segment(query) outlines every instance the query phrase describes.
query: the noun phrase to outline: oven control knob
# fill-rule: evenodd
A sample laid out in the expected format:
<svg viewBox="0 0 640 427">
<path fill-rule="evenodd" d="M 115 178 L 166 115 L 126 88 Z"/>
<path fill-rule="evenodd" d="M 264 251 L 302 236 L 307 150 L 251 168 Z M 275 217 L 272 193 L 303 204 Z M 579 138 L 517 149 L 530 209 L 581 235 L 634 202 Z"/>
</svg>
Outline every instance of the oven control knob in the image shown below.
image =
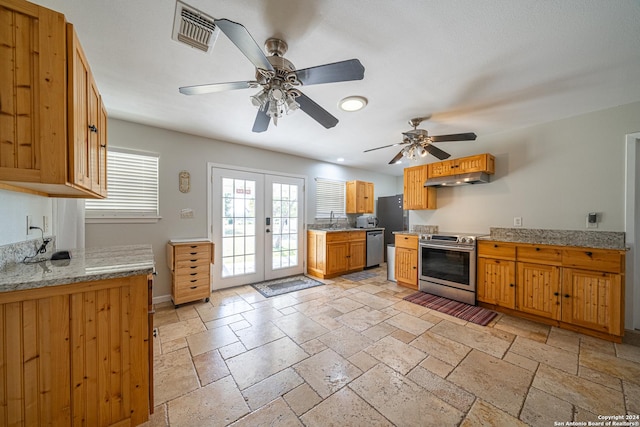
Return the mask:
<svg viewBox="0 0 640 427">
<path fill-rule="evenodd" d="M 463 243 L 469 244 L 473 243 L 473 237 L 461 237 L 460 241 Z"/>
</svg>

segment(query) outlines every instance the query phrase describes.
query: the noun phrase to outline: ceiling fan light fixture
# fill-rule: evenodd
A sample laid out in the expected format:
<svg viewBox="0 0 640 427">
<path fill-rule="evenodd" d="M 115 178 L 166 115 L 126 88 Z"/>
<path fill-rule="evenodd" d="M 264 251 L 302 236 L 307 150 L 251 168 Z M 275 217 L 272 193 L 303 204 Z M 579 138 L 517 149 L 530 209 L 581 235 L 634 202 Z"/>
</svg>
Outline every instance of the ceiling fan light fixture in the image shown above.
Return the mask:
<svg viewBox="0 0 640 427">
<path fill-rule="evenodd" d="M 423 146 L 421 146 L 419 152 L 420 157 L 425 157 L 428 153 L 425 147 Z"/>
<path fill-rule="evenodd" d="M 358 111 L 362 109 L 368 104 L 368 100 L 361 96 L 350 96 L 342 99 L 339 103 L 339 108 L 344 111 L 353 112 Z"/>
</svg>

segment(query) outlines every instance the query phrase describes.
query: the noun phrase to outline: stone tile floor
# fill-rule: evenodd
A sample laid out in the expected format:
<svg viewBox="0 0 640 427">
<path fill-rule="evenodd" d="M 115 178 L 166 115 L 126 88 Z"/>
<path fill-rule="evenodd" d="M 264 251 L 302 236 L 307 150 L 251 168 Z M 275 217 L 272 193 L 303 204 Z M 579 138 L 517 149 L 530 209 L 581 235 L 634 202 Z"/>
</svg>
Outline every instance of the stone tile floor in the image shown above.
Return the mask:
<svg viewBox="0 0 640 427">
<path fill-rule="evenodd" d="M 146 426 L 457 426 L 493 425 L 498 426 L 552 426 L 573 421 L 603 421 L 598 417 L 640 414 L 640 347 L 610 342 L 501 314 L 486 328 L 401 300 L 413 291 L 386 280 L 386 267 L 380 266 L 375 277 L 357 282 L 337 278 L 322 286 L 267 299 L 248 285 L 214 292 L 209 303 L 197 302 L 175 309 L 169 302 L 156 306 L 155 324 L 159 332 L 155 341 L 155 412 Z"/>
</svg>

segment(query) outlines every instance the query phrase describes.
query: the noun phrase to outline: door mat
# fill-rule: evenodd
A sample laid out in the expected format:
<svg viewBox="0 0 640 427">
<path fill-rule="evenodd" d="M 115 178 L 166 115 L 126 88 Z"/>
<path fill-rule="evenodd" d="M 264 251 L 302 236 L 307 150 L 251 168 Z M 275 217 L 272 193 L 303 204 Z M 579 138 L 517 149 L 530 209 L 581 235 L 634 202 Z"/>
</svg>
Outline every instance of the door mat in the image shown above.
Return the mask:
<svg viewBox="0 0 640 427">
<path fill-rule="evenodd" d="M 314 287 L 325 284 L 303 275 L 297 275 L 284 278 L 256 283 L 250 285 L 266 298 L 268 298 L 292 292 Z"/>
<path fill-rule="evenodd" d="M 353 281 L 359 281 L 375 277 L 377 274 L 373 272 L 364 271 L 360 271 L 358 272 L 352 273 L 341 276 L 341 278 Z"/>
<path fill-rule="evenodd" d="M 443 297 L 437 296 L 423 292 L 417 292 L 403 298 L 404 300 L 453 316 L 485 327 L 498 313 L 487 309 L 448 299 Z"/>
</svg>

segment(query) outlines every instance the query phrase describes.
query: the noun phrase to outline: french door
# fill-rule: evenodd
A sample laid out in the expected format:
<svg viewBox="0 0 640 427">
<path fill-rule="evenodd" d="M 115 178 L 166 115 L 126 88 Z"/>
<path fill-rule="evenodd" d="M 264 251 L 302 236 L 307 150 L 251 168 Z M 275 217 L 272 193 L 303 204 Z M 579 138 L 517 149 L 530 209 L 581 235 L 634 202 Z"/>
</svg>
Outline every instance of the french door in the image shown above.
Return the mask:
<svg viewBox="0 0 640 427">
<path fill-rule="evenodd" d="M 303 255 L 304 180 L 300 178 L 214 167 L 212 171 L 212 194 L 210 206 L 212 238 L 215 244 L 215 253 L 213 289 L 218 289 L 247 284 L 303 273 Z"/>
</svg>

